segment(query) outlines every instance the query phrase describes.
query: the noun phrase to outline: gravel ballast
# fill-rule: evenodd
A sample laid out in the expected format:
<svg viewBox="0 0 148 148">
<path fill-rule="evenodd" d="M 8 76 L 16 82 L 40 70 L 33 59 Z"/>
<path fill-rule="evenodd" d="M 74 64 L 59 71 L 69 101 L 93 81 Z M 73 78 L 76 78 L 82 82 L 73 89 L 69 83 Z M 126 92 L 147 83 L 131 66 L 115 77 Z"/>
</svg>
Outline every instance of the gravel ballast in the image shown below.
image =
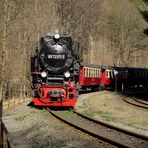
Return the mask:
<svg viewBox="0 0 148 148">
<path fill-rule="evenodd" d="M 31 102 L 27 102 L 17 106 L 13 109 L 8 111 L 3 114 L 3 120 L 8 130 L 12 136 L 15 146 L 19 148 L 29 148 L 53 147 L 57 148 L 66 147 L 90 147 L 108 147 L 103 143 L 99 142 L 99 141 L 88 136 L 68 126 L 56 119 L 46 111 L 41 109 L 34 108 L 27 105 Z M 76 106 L 76 110 L 80 112 L 88 115 L 93 118 L 101 120 L 113 125 L 127 129 L 138 133 L 143 134 L 148 136 L 148 111 L 131 106 L 127 104 L 120 99 L 121 95 L 113 92 L 103 91 L 98 92 L 85 94 L 80 95 Z"/>
<path fill-rule="evenodd" d="M 34 108 L 26 105 L 30 102 L 28 102 L 18 106 L 11 110 L 6 112 L 3 117 L 4 122 L 9 131 L 12 138 L 14 144 L 16 148 L 66 148 L 83 147 L 90 148 L 96 148 L 98 147 L 103 148 L 107 145 L 99 141 L 72 128 L 56 119 L 45 110 L 42 110 Z"/>
</svg>

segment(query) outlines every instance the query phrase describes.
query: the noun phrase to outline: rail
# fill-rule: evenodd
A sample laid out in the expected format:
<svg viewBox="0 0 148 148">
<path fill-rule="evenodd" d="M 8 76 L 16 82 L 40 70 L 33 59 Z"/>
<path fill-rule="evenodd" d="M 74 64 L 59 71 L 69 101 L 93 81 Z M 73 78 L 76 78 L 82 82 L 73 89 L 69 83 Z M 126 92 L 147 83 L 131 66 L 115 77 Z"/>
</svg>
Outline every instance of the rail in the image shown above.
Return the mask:
<svg viewBox="0 0 148 148">
<path fill-rule="evenodd" d="M 108 138 L 104 136 L 99 133 L 92 131 L 91 130 L 86 128 L 81 125 L 77 124 L 79 123 L 70 122 L 72 121 L 65 119 L 67 118 L 64 118 L 57 113 L 55 112 L 57 111 L 51 110 L 48 108 L 46 109 L 55 117 L 67 124 L 87 134 L 92 136 L 93 137 L 94 137 L 101 140 L 102 141 L 106 143 L 110 144 L 110 146 L 113 146 L 123 148 L 131 148 L 131 147 L 130 145 L 119 142 L 110 138 Z"/>
</svg>

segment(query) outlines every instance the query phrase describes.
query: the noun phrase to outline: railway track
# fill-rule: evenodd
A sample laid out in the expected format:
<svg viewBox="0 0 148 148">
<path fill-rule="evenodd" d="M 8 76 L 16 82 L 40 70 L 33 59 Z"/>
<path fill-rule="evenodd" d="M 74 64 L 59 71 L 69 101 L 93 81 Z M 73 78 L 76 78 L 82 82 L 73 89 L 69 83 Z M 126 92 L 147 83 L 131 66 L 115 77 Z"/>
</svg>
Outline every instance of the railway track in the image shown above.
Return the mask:
<svg viewBox="0 0 148 148">
<path fill-rule="evenodd" d="M 127 103 L 135 106 L 140 108 L 147 109 L 148 109 L 148 103 L 143 102 L 139 101 L 137 100 L 139 99 L 132 98 L 134 99 L 130 98 L 132 99 L 126 98 L 122 98 L 123 101 Z"/>
<path fill-rule="evenodd" d="M 134 98 L 135 101 L 141 104 L 147 105 L 148 107 L 148 102 L 143 100 Z"/>
<path fill-rule="evenodd" d="M 148 146 L 148 137 L 141 135 L 135 134 L 135 133 L 123 130 L 124 129 L 117 128 L 114 126 L 109 125 L 104 123 L 90 118 L 73 110 L 67 111 L 66 115 L 63 111 L 54 111 L 47 108 L 47 109 L 52 115 L 69 125 L 83 132 L 101 140 L 106 143 L 108 143 L 113 146 L 118 147 L 126 147 L 147 148 Z"/>
</svg>

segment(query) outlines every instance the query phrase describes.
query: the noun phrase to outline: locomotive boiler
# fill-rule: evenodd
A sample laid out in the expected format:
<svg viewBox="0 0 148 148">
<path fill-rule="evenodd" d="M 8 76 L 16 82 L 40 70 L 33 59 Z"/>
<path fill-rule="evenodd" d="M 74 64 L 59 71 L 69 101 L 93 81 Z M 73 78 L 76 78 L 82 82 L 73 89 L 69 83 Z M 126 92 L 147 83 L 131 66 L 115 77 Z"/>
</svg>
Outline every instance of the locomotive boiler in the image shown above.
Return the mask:
<svg viewBox="0 0 148 148">
<path fill-rule="evenodd" d="M 32 86 L 34 93 L 33 99 L 34 105 L 41 106 L 74 106 L 76 102 L 77 96 L 77 87 L 76 85 L 78 81 L 79 65 L 79 60 L 76 55 L 72 47 L 73 42 L 72 41 L 71 37 L 63 36 L 58 35 L 60 34 L 57 34 L 53 35 L 48 35 L 41 38 L 36 53 L 31 59 L 31 70 L 32 82 Z"/>
</svg>

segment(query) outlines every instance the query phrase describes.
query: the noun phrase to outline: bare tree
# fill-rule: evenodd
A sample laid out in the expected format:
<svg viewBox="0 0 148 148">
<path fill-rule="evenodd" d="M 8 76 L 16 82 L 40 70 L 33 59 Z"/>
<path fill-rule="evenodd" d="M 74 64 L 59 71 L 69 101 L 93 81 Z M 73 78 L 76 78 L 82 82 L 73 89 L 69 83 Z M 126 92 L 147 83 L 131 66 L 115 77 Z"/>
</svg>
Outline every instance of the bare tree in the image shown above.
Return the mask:
<svg viewBox="0 0 148 148">
<path fill-rule="evenodd" d="M 140 42 L 144 37 L 142 29 L 143 28 L 141 16 L 131 3 L 127 1 L 122 1 L 122 4 L 121 2 L 117 2 L 112 5 L 112 11 L 109 18 L 110 37 L 114 54 L 113 61 L 118 65 L 130 65 L 131 61 L 133 61 L 133 58 L 137 58 L 137 59 L 134 60 L 138 60 L 138 59 L 137 55 L 138 55 L 140 56 L 141 48 L 139 48 L 138 44 L 140 44 Z M 137 54 L 136 57 L 135 54 Z"/>
</svg>

